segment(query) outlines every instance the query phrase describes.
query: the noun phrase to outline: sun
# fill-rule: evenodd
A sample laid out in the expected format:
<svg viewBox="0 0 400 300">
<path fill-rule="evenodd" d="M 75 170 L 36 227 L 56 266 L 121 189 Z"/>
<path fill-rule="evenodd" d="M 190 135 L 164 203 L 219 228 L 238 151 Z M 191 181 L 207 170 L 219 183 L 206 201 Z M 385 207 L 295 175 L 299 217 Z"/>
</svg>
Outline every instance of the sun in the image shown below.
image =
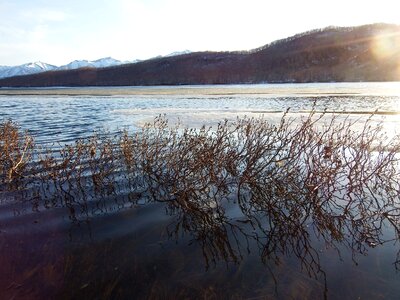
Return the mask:
<svg viewBox="0 0 400 300">
<path fill-rule="evenodd" d="M 371 40 L 371 44 L 370 46 L 373 54 L 376 60 L 379 61 L 386 62 L 388 67 L 388 72 L 394 72 L 395 78 L 400 79 L 400 30 L 397 26 L 396 30 L 387 30 L 378 34 Z"/>
<path fill-rule="evenodd" d="M 400 49 L 400 32 L 387 31 L 376 36 L 375 37 L 372 42 L 372 49 L 374 54 L 377 59 L 383 59 L 388 58 L 394 55 L 399 53 Z"/>
</svg>

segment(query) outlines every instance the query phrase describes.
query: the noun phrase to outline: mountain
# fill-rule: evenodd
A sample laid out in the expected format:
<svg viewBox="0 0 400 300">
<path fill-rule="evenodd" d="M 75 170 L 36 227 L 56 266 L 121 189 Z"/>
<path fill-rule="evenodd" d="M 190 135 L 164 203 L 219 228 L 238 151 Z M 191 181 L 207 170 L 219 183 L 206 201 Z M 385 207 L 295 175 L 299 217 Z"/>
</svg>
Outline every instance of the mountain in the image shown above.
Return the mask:
<svg viewBox="0 0 400 300">
<path fill-rule="evenodd" d="M 112 58 L 110 57 L 106 57 L 108 58 L 104 58 L 93 61 L 83 60 L 76 60 L 66 65 L 56 68 L 59 70 L 68 70 L 82 68 L 86 67 L 99 68 L 103 68 L 122 64 L 124 63 L 120 61 Z"/>
<path fill-rule="evenodd" d="M 249 51 L 221 52 L 197 52 L 165 57 L 160 57 L 134 63 L 95 69 L 89 68 L 46 72 L 32 75 L 7 78 L 0 80 L 0 86 L 8 86 L 15 87 L 24 86 L 28 87 L 49 86 L 106 86 L 205 84 L 261 83 L 270 82 L 298 82 L 363 81 L 400 81 L 400 26 L 388 24 L 373 24 L 355 27 L 330 27 L 302 33 Z"/>
<path fill-rule="evenodd" d="M 130 62 L 122 62 L 111 57 L 107 57 L 93 61 L 83 60 L 76 60 L 66 65 L 59 67 L 41 62 L 37 62 L 24 64 L 19 66 L 0 66 L 0 78 L 4 78 L 9 77 L 34 74 L 54 70 L 68 70 L 82 68 L 86 67 L 97 68 L 103 68 Z"/>
<path fill-rule="evenodd" d="M 164 56 L 165 57 L 180 56 L 180 55 L 189 54 L 193 52 L 189 50 L 185 50 L 183 51 L 179 51 L 173 52 L 169 54 Z"/>
<path fill-rule="evenodd" d="M 0 78 L 17 76 L 22 75 L 26 75 L 38 73 L 56 69 L 57 67 L 52 65 L 40 62 L 32 62 L 34 63 L 29 63 L 18 66 L 0 66 Z"/>
</svg>

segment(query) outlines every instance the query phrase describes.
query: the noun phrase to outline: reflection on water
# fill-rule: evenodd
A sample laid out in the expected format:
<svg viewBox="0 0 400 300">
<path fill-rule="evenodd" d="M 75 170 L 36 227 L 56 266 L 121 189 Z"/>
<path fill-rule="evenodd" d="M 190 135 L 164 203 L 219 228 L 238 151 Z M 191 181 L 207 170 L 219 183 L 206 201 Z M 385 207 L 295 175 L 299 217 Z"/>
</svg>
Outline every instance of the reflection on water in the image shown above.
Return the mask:
<svg viewBox="0 0 400 300">
<path fill-rule="evenodd" d="M 288 108 L 294 113 L 311 110 L 337 112 L 363 112 L 367 115 L 375 111 L 393 113 L 399 113 L 400 83 L 342 83 L 340 84 L 283 84 L 224 86 L 155 87 L 73 88 L 34 89 L 26 90 L 14 89 L 10 90 L 0 89 L 0 119 L 13 119 L 35 136 L 36 143 L 52 143 L 56 141 L 63 144 L 73 142 L 78 138 L 88 137 L 95 131 L 105 129 L 111 132 L 126 128 L 136 130 L 145 123 L 151 121 L 160 114 L 166 114 L 171 123 L 178 118 L 186 126 L 200 126 L 205 123 L 215 125 L 224 118 L 234 120 L 237 115 L 258 116 L 262 114 L 273 121 L 280 118 L 282 113 Z M 398 116 L 383 116 L 391 122 L 397 122 Z"/>
<path fill-rule="evenodd" d="M 0 230 L 2 255 L 1 288 L 7 298 L 36 298 L 51 297 L 82 298 L 215 298 L 219 297 L 246 298 L 395 298 L 400 292 L 397 270 L 399 262 L 398 240 L 400 229 L 399 184 L 400 176 L 398 163 L 400 146 L 399 138 L 387 139 L 380 127 L 368 120 L 356 125 L 352 120 L 313 114 L 296 122 L 285 116 L 273 125 L 260 119 L 239 118 L 234 122 L 226 121 L 211 129 L 170 128 L 165 118 L 159 118 L 134 134 L 98 135 L 52 150 L 36 149 L 29 139 L 19 136 L 12 123 L 3 123 L 2 129 Z"/>
</svg>

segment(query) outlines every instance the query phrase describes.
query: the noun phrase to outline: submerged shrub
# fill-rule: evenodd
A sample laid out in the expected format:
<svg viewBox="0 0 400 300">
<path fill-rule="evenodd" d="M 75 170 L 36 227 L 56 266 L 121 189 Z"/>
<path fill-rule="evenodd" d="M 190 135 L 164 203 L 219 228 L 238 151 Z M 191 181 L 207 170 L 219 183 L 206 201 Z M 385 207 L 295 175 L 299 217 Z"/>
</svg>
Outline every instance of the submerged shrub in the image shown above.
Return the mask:
<svg viewBox="0 0 400 300">
<path fill-rule="evenodd" d="M 318 265 L 318 251 L 312 248 L 309 235 L 311 230 L 329 245 L 336 248 L 339 243 L 346 245 L 355 253 L 363 252 L 368 248 L 400 238 L 400 186 L 399 159 L 400 141 L 398 136 L 388 140 L 380 126 L 373 126 L 370 118 L 354 130 L 355 123 L 345 118 L 341 120 L 334 116 L 318 115 L 312 112 L 305 119 L 293 120 L 284 115 L 278 124 L 270 124 L 264 119 L 242 118 L 232 122 L 224 121 L 215 128 L 194 129 L 169 126 L 167 120 L 161 116 L 131 136 L 126 132 L 114 137 L 97 135 L 64 147 L 59 150 L 43 152 L 33 161 L 33 143 L 29 136 L 21 134 L 14 123 L 7 121 L 1 124 L 1 167 L 2 181 L 14 181 L 30 172 L 30 181 L 24 183 L 34 189 L 44 207 L 63 206 L 68 208 L 72 220 L 126 207 L 126 203 L 134 205 L 139 199 L 166 203 L 168 212 L 175 216 L 175 224 L 168 229 L 172 235 L 187 232 L 202 245 L 206 263 L 220 259 L 238 262 L 242 256 L 242 244 L 256 243 L 264 260 L 276 260 L 285 253 L 293 253 L 299 257 L 310 272 Z M 386 237 L 382 234 L 384 225 L 393 228 L 394 237 Z M 107 200 L 113 195 L 124 195 L 123 200 L 116 196 L 114 208 Z M 231 206 L 236 208 L 235 216 L 228 213 Z M 35 167 L 27 168 L 28 163 L 32 163 Z"/>
<path fill-rule="evenodd" d="M 5 121 L 0 124 L 0 183 L 10 182 L 15 181 L 20 179 L 29 172 L 28 164 L 32 158 L 32 152 L 34 147 L 33 138 L 26 133 L 21 133 L 17 125 L 11 121 Z"/>
</svg>

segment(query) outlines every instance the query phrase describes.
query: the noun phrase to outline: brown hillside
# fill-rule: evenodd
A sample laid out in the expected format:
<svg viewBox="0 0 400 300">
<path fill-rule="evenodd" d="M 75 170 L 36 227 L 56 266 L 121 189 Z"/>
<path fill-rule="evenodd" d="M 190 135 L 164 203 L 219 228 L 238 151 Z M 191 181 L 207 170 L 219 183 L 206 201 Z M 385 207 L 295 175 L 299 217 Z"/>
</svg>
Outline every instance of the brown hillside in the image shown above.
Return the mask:
<svg viewBox="0 0 400 300">
<path fill-rule="evenodd" d="M 341 81 L 400 81 L 400 25 L 374 24 L 355 27 L 331 27 L 299 34 L 250 51 L 240 52 L 198 52 L 171 57 L 157 58 L 137 63 L 99 69 L 90 68 L 73 70 L 48 72 L 25 76 L 12 77 L 0 80 L 0 86 L 20 87 L 75 86 L 114 86 L 149 85 L 213 84 L 250 83 L 273 82 L 318 82 Z"/>
</svg>

